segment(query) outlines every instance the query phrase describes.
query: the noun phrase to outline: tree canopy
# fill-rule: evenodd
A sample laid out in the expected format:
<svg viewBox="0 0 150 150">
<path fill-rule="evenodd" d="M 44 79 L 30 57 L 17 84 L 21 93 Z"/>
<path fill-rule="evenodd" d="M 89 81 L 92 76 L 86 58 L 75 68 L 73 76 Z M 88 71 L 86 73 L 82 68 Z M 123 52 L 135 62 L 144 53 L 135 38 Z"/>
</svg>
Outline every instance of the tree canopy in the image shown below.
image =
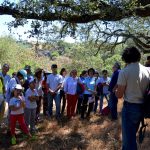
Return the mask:
<svg viewBox="0 0 150 150">
<path fill-rule="evenodd" d="M 92 40 L 101 47 L 104 43 L 109 42 L 113 43 L 110 49 L 113 50 L 116 45 L 127 42 L 130 38 L 144 53 L 149 53 L 150 45 L 149 25 L 150 7 L 150 0 L 88 0 L 21 0 L 17 2 L 12 2 L 8 0 L 4 0 L 4 2 L 0 6 L 0 15 L 12 15 L 16 20 L 12 23 L 10 25 L 15 27 L 26 24 L 28 19 L 32 19 L 31 27 L 33 28 L 32 34 L 40 36 L 44 32 L 49 35 L 54 32 L 59 32 L 62 37 L 68 34 L 74 37 L 80 35 L 81 39 Z M 44 25 L 47 27 L 47 30 L 42 30 Z M 57 27 L 55 21 L 59 21 L 59 25 Z M 119 39 L 121 36 L 122 40 Z"/>
</svg>

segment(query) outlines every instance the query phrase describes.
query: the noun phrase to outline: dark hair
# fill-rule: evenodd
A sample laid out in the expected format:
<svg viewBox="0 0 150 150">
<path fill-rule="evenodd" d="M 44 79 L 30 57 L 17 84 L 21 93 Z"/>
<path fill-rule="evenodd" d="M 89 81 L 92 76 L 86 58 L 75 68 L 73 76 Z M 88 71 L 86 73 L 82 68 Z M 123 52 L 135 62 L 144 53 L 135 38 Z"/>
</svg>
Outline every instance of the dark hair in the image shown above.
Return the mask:
<svg viewBox="0 0 150 150">
<path fill-rule="evenodd" d="M 20 77 L 18 76 L 24 77 L 20 72 L 17 72 L 17 75 L 15 76 Z"/>
<path fill-rule="evenodd" d="M 97 74 L 99 77 L 99 73 L 96 69 L 94 74 Z"/>
<path fill-rule="evenodd" d="M 150 56 L 147 56 L 147 60 L 150 60 Z"/>
<path fill-rule="evenodd" d="M 83 70 L 81 74 L 82 77 L 84 75 L 88 72 L 85 70 Z"/>
<path fill-rule="evenodd" d="M 39 74 L 42 74 L 42 69 L 41 71 L 35 72 L 34 76 L 37 77 L 38 77 Z"/>
<path fill-rule="evenodd" d="M 89 68 L 91 69 L 88 69 L 88 75 L 90 71 L 94 72 L 92 73 L 95 74 L 95 70 L 93 68 Z"/>
<path fill-rule="evenodd" d="M 102 73 L 102 74 L 107 73 L 109 72 L 107 70 L 103 70 Z"/>
<path fill-rule="evenodd" d="M 57 68 L 57 64 L 53 64 L 52 63 L 51 68 Z"/>
<path fill-rule="evenodd" d="M 130 48 L 126 48 L 123 52 L 122 56 L 122 60 L 126 62 L 126 63 L 139 62 L 141 58 L 141 55 L 139 51 L 136 47 L 128 47 Z"/>
<path fill-rule="evenodd" d="M 64 68 L 62 68 L 60 72 L 60 75 L 63 75 L 63 71 L 64 72 L 67 70 Z"/>
</svg>

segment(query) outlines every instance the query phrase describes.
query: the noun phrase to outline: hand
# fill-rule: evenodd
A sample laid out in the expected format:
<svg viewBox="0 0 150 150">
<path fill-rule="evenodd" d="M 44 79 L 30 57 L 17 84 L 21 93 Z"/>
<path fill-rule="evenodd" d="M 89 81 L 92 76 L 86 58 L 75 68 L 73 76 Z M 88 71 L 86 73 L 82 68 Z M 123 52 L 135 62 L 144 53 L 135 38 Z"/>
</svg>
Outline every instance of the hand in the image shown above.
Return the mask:
<svg viewBox="0 0 150 150">
<path fill-rule="evenodd" d="M 30 95 L 30 101 L 32 102 L 36 100 L 34 98 L 36 97 L 32 95 L 31 97 Z"/>
<path fill-rule="evenodd" d="M 67 94 L 65 94 L 65 99 L 67 99 Z"/>
<path fill-rule="evenodd" d="M 93 91 L 93 95 L 97 95 L 97 92 L 95 91 Z"/>
<path fill-rule="evenodd" d="M 52 95 L 53 95 L 57 94 L 53 91 L 50 91 L 51 96 Z"/>
</svg>

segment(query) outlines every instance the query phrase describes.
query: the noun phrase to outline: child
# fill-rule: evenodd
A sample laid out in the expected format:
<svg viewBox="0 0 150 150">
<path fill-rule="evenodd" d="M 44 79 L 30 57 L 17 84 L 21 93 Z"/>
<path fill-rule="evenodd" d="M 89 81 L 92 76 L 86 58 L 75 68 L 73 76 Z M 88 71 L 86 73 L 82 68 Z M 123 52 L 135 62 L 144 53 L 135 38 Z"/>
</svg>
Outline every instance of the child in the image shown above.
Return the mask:
<svg viewBox="0 0 150 150">
<path fill-rule="evenodd" d="M 37 90 L 35 88 L 35 79 L 33 78 L 32 77 L 29 81 L 29 87 L 26 92 L 25 95 L 26 108 L 25 109 L 25 119 L 26 123 L 29 127 L 30 124 L 30 130 L 31 132 L 35 132 L 36 128 L 35 127 L 36 111 L 37 105 L 36 101 L 40 100 L 39 99 Z"/>
<path fill-rule="evenodd" d="M 10 100 L 9 104 L 10 112 L 10 128 L 12 137 L 11 142 L 13 145 L 16 144 L 15 132 L 16 122 L 18 121 L 21 128 L 23 132 L 29 136 L 30 138 L 31 136 L 31 135 L 25 123 L 24 116 L 24 110 L 25 104 L 24 99 L 22 95 L 22 86 L 20 84 L 16 84 L 16 85 L 13 92 L 13 96 Z"/>
</svg>

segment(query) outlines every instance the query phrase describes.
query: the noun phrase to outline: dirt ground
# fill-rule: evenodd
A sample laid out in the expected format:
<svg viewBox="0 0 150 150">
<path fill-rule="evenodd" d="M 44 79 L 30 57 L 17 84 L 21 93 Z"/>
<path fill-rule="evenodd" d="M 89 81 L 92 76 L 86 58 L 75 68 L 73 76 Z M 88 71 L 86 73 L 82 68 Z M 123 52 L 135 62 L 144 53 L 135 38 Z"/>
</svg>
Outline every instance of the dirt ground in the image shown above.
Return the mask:
<svg viewBox="0 0 150 150">
<path fill-rule="evenodd" d="M 91 118 L 88 120 L 81 121 L 79 116 L 78 115 L 74 118 L 70 120 L 69 120 L 64 116 L 61 121 L 58 122 L 54 117 L 50 119 L 42 116 L 43 121 L 37 124 L 37 127 L 38 131 L 36 134 L 36 139 L 37 140 L 33 141 L 26 139 L 22 140 L 22 134 L 19 129 L 16 130 L 17 136 L 16 134 L 17 140 L 17 145 L 13 146 L 10 143 L 10 138 L 11 137 L 6 134 L 6 128 L 1 129 L 0 134 L 0 139 L 1 143 L 0 146 L 0 150 L 6 150 L 4 149 L 13 150 L 68 150 L 120 150 L 121 148 L 121 116 L 122 100 L 119 100 L 118 106 L 118 110 L 119 118 L 117 121 L 111 121 L 110 117 L 108 116 L 101 116 L 97 114 L 91 114 Z M 145 138 L 143 143 L 141 144 L 143 145 L 138 145 L 139 150 L 150 150 L 149 144 L 150 142 L 150 127 L 148 126 L 146 130 Z M 147 121 L 150 125 L 150 121 L 147 120 Z M 138 140 L 138 136 L 137 134 L 137 138 Z M 106 106 L 106 101 L 105 104 Z"/>
</svg>

